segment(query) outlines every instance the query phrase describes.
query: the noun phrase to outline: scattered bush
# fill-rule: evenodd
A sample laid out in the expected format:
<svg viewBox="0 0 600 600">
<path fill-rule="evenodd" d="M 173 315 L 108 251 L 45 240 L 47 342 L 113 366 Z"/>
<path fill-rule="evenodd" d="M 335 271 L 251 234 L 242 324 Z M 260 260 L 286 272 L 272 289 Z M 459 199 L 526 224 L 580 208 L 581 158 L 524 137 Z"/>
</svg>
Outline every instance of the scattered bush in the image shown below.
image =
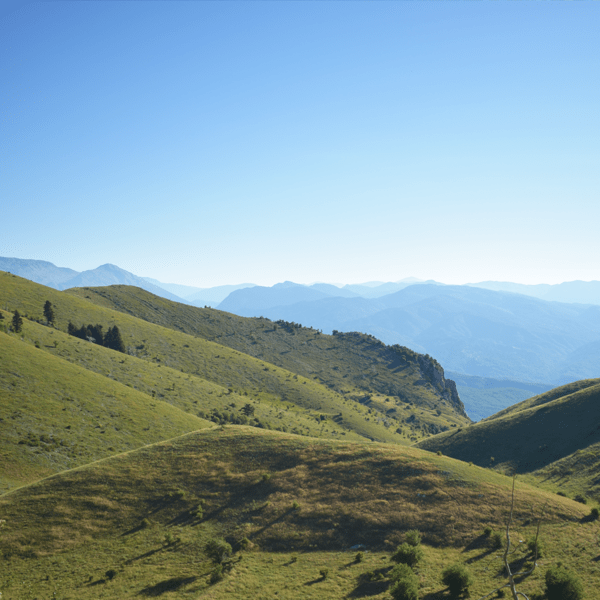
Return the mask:
<svg viewBox="0 0 600 600">
<path fill-rule="evenodd" d="M 394 562 L 406 564 L 410 567 L 414 567 L 422 558 L 423 552 L 420 546 L 412 546 L 405 542 L 399 546 L 391 558 Z"/>
<path fill-rule="evenodd" d="M 405 537 L 405 542 L 414 547 L 418 546 L 421 542 L 421 536 L 419 530 L 413 529 L 406 532 Z"/>
<path fill-rule="evenodd" d="M 221 564 L 227 557 L 231 555 L 232 551 L 231 545 L 221 538 L 216 538 L 208 541 L 205 547 L 205 551 L 208 557 L 216 563 Z"/>
<path fill-rule="evenodd" d="M 418 578 L 412 570 L 407 564 L 398 564 L 392 571 L 390 576 L 393 583 L 390 589 L 391 596 L 395 600 L 418 600 Z"/>
<path fill-rule="evenodd" d="M 328 569 L 326 568 L 321 568 L 319 572 L 321 576 L 322 579 L 326 579 L 328 576 Z"/>
<path fill-rule="evenodd" d="M 246 536 L 239 541 L 239 546 L 241 550 L 246 550 L 250 545 L 250 541 Z"/>
<path fill-rule="evenodd" d="M 292 504 L 292 509 L 297 511 L 300 510 L 300 506 L 298 502 L 296 501 L 295 500 Z"/>
<path fill-rule="evenodd" d="M 357 563 L 361 563 L 363 561 L 364 557 L 364 553 L 360 551 L 356 554 L 355 558 L 355 562 Z"/>
<path fill-rule="evenodd" d="M 221 564 L 217 564 L 211 573 L 209 578 L 209 582 L 212 586 L 222 580 L 224 576 L 223 573 L 223 567 Z"/>
<path fill-rule="evenodd" d="M 483 533 L 484 536 L 489 538 L 492 535 L 493 531 L 492 527 L 488 526 L 486 526 Z"/>
<path fill-rule="evenodd" d="M 590 514 L 590 518 L 593 520 L 598 520 L 600 517 L 600 512 L 598 508 L 597 507 L 593 507 L 595 508 L 592 508 Z"/>
<path fill-rule="evenodd" d="M 117 575 L 117 571 L 113 569 L 108 569 L 110 570 L 106 571 L 105 576 L 110 580 L 115 579 L 113 578 Z"/>
<path fill-rule="evenodd" d="M 144 518 L 141 522 L 141 528 L 143 529 L 147 529 L 151 527 L 152 525 L 151 521 L 147 518 Z"/>
<path fill-rule="evenodd" d="M 543 555 L 544 550 L 540 540 L 538 538 L 537 542 L 534 538 L 533 540 L 528 540 L 527 545 L 528 549 L 532 555 L 535 555 L 537 549 L 537 557 L 541 558 Z"/>
<path fill-rule="evenodd" d="M 504 540 L 503 535 L 499 532 L 494 532 L 491 536 L 490 540 L 492 548 L 496 549 L 500 549 L 502 548 L 504 544 Z"/>
<path fill-rule="evenodd" d="M 262 476 L 262 481 L 266 483 L 267 481 L 268 483 L 271 478 L 271 474 L 269 473 L 264 473 Z"/>
<path fill-rule="evenodd" d="M 578 502 L 583 504 L 587 504 L 587 498 L 584 496 L 580 494 L 577 494 L 574 498 L 574 500 Z"/>
<path fill-rule="evenodd" d="M 473 579 L 471 575 L 464 565 L 460 564 L 454 564 L 445 569 L 442 574 L 442 582 L 449 587 L 451 598 L 457 598 L 467 592 L 469 587 L 473 583 Z"/>
<path fill-rule="evenodd" d="M 548 600 L 583 600 L 583 590 L 582 585 L 578 578 L 563 567 L 559 566 L 548 569 L 545 576 L 546 586 L 546 595 Z"/>
<path fill-rule="evenodd" d="M 169 546 L 175 543 L 175 539 L 172 533 L 170 532 L 168 532 L 164 537 L 164 544 Z"/>
</svg>

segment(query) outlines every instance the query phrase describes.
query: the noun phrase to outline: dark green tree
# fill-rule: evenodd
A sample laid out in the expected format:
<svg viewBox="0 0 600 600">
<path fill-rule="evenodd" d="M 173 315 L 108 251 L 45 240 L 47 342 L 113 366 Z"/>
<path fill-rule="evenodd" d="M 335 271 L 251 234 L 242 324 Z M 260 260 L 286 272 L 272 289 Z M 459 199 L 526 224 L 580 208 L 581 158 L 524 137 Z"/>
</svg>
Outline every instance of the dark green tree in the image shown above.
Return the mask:
<svg viewBox="0 0 600 600">
<path fill-rule="evenodd" d="M 560 566 L 549 568 L 545 574 L 546 590 L 546 595 L 549 600 L 583 600 L 583 590 L 582 585 L 577 576 Z"/>
<path fill-rule="evenodd" d="M 392 583 L 390 590 L 391 595 L 394 600 L 418 600 L 418 578 L 409 566 L 401 563 L 396 566 L 392 571 L 390 576 Z"/>
<path fill-rule="evenodd" d="M 44 305 L 43 312 L 48 324 L 50 324 L 54 323 L 55 317 L 53 309 L 52 304 L 47 300 Z"/>
<path fill-rule="evenodd" d="M 458 598 L 462 595 L 466 595 L 469 587 L 473 583 L 473 579 L 469 572 L 463 564 L 455 564 L 448 567 L 443 571 L 442 577 L 442 581 L 449 589 L 451 598 Z"/>
<path fill-rule="evenodd" d="M 15 310 L 13 316 L 12 322 L 13 330 L 17 333 L 21 332 L 22 327 L 23 323 L 23 320 L 18 310 Z"/>
<path fill-rule="evenodd" d="M 125 353 L 125 347 L 121 337 L 120 332 L 116 325 L 109 328 L 104 338 L 104 346 L 109 348 L 120 352 Z"/>
<path fill-rule="evenodd" d="M 253 406 L 249 403 L 247 403 L 241 408 L 241 412 L 245 415 L 249 417 L 253 415 L 255 410 Z"/>
</svg>

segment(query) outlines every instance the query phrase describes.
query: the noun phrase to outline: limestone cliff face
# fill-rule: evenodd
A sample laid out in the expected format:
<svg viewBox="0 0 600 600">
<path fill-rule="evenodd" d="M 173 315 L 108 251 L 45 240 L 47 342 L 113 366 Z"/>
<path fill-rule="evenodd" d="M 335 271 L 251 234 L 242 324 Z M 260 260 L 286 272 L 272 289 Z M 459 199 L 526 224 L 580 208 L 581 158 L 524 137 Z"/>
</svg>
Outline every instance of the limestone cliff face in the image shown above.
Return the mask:
<svg viewBox="0 0 600 600">
<path fill-rule="evenodd" d="M 424 379 L 428 380 L 440 393 L 443 398 L 455 407 L 460 414 L 467 417 L 465 410 L 464 405 L 460 399 L 455 382 L 449 379 L 445 379 L 444 371 L 440 364 L 433 358 L 428 355 L 424 355 L 418 354 L 418 360 L 419 366 Z"/>
</svg>

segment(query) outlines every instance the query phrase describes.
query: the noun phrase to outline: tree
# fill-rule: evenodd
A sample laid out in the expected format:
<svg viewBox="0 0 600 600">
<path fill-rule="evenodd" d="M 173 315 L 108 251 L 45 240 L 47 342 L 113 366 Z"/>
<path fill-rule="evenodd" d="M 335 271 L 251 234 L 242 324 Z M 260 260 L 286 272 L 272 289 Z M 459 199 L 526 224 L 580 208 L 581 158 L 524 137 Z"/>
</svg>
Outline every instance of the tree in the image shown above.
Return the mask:
<svg viewBox="0 0 600 600">
<path fill-rule="evenodd" d="M 457 598 L 468 591 L 469 586 L 473 584 L 473 579 L 471 575 L 464 565 L 460 564 L 455 564 L 446 568 L 443 572 L 442 577 L 442 581 L 449 589 L 451 598 Z"/>
<path fill-rule="evenodd" d="M 545 574 L 546 589 L 546 595 L 549 600 L 583 600 L 583 590 L 582 585 L 578 578 L 561 566 L 549 568 Z"/>
<path fill-rule="evenodd" d="M 17 333 L 21 332 L 22 327 L 23 323 L 23 320 L 18 310 L 15 310 L 13 315 L 12 324 L 14 331 Z"/>
<path fill-rule="evenodd" d="M 124 353 L 125 351 L 125 347 L 120 334 L 118 327 L 116 325 L 109 328 L 104 338 L 104 346 L 111 349 Z"/>
<path fill-rule="evenodd" d="M 248 417 L 254 415 L 255 408 L 249 403 L 247 403 L 241 408 L 241 412 Z"/>
<path fill-rule="evenodd" d="M 390 576 L 393 583 L 390 591 L 391 595 L 394 600 L 418 600 L 418 578 L 409 566 L 405 564 L 398 564 L 392 571 Z"/>
<path fill-rule="evenodd" d="M 217 564 L 221 564 L 232 553 L 232 549 L 231 545 L 221 538 L 216 538 L 208 541 L 205 547 L 205 551 L 208 557 L 212 559 Z"/>
<path fill-rule="evenodd" d="M 55 317 L 53 309 L 52 304 L 47 300 L 44 305 L 43 312 L 48 324 L 54 323 Z"/>
<path fill-rule="evenodd" d="M 405 542 L 399 545 L 395 553 L 391 556 L 391 560 L 408 565 L 410 567 L 414 567 L 422 558 L 423 552 L 419 545 L 413 546 Z"/>
</svg>

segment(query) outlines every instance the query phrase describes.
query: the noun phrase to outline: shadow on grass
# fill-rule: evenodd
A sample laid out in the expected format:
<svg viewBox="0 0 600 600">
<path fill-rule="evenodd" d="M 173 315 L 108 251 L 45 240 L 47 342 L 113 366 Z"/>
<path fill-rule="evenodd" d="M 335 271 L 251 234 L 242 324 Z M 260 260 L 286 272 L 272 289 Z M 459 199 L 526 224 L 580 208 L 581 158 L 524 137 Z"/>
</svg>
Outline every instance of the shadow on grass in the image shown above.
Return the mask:
<svg viewBox="0 0 600 600">
<path fill-rule="evenodd" d="M 178 591 L 179 589 L 196 581 L 199 578 L 195 576 L 193 577 L 177 577 L 162 581 L 152 586 L 148 586 L 140 591 L 138 595 L 149 597 L 157 597 L 168 592 Z"/>
<path fill-rule="evenodd" d="M 362 573 L 358 578 L 358 585 L 348 594 L 347 598 L 358 598 L 378 595 L 386 591 L 391 584 L 387 576 L 393 567 L 391 566 L 386 566 L 368 573 Z"/>
<path fill-rule="evenodd" d="M 311 586 L 321 582 L 325 581 L 325 578 L 321 577 L 319 577 L 317 578 L 312 580 L 304 583 L 303 585 L 306 586 Z"/>
<path fill-rule="evenodd" d="M 156 548 L 138 556 L 129 559 L 124 563 L 127 564 L 131 564 L 135 561 L 143 559 L 151 556 L 155 554 L 164 550 L 166 546 L 162 546 L 157 548 Z"/>
</svg>

